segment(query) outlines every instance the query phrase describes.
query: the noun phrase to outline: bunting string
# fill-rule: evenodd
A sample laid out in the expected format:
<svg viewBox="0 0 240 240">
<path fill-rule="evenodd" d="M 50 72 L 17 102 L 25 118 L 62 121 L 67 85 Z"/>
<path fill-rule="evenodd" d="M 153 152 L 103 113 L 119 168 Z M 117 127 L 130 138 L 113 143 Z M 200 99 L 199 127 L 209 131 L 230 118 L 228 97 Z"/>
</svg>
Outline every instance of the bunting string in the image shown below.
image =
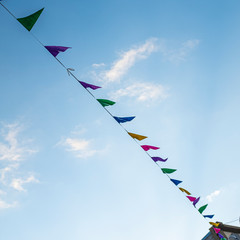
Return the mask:
<svg viewBox="0 0 240 240">
<path fill-rule="evenodd" d="M 115 105 L 116 103 L 110 100 L 106 99 L 97 99 L 94 95 L 89 89 L 94 90 L 101 88 L 100 86 L 93 85 L 79 80 L 72 72 L 75 69 L 68 68 L 57 58 L 58 54 L 67 50 L 72 47 L 56 46 L 45 46 L 31 31 L 34 25 L 37 21 L 44 9 L 43 8 L 36 12 L 26 17 L 16 18 L 6 6 L 0 2 L 0 5 L 14 18 L 25 27 L 25 28 L 41 46 L 51 54 L 51 56 L 55 58 L 58 63 L 66 70 L 69 76 L 74 78 L 102 107 L 114 120 L 118 122 L 118 123 L 126 133 L 126 134 L 132 138 L 135 142 L 160 169 L 164 175 L 166 175 L 169 179 L 184 195 L 191 202 L 193 206 L 202 216 L 207 221 L 207 218 L 212 219 L 215 215 L 203 215 L 203 212 L 207 209 L 208 204 L 203 205 L 199 208 L 200 209 L 196 208 L 196 204 L 200 201 L 200 197 L 193 197 L 189 191 L 181 187 L 177 186 L 183 182 L 181 180 L 173 179 L 168 175 L 175 173 L 178 169 L 166 168 L 162 168 L 158 163 L 165 163 L 169 158 L 154 157 L 149 154 L 149 150 L 157 150 L 161 148 L 150 145 L 142 145 L 137 141 L 142 141 L 148 137 L 134 133 L 128 132 L 126 128 L 121 124 L 134 120 L 136 116 L 126 117 L 121 117 L 113 116 L 111 112 L 106 108 L 109 106 Z M 221 230 L 218 223 L 210 222 L 208 223 L 213 226 L 216 233 L 220 239 L 225 239 L 220 233 Z"/>
</svg>

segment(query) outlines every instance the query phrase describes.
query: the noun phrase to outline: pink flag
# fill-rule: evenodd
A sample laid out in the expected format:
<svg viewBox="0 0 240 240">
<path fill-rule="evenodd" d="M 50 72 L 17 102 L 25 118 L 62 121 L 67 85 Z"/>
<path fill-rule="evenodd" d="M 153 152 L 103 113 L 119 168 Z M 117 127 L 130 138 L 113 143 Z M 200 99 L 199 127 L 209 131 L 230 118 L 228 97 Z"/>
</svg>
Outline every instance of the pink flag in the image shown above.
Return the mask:
<svg viewBox="0 0 240 240">
<path fill-rule="evenodd" d="M 217 234 L 222 230 L 218 228 L 214 228 L 214 229 L 216 233 Z"/>
<path fill-rule="evenodd" d="M 158 147 L 147 145 L 141 145 L 142 148 L 146 151 L 151 150 L 149 149 L 156 150 L 160 148 Z"/>
<path fill-rule="evenodd" d="M 192 202 L 193 202 L 197 199 L 195 197 L 189 196 L 185 196 Z"/>
</svg>

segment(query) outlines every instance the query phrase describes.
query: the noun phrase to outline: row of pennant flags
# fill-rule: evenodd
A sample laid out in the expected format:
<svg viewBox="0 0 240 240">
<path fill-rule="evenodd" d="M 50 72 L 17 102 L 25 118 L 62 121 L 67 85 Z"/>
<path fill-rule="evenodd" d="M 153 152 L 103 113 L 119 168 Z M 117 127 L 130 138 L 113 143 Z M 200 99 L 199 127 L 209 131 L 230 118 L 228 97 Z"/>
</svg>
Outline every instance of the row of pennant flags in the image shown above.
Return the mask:
<svg viewBox="0 0 240 240">
<path fill-rule="evenodd" d="M 163 158 L 156 156 L 151 156 L 147 153 L 151 158 L 160 168 L 163 174 L 167 175 L 170 180 L 180 191 L 184 193 L 186 197 L 190 202 L 198 211 L 205 219 L 211 219 L 215 216 L 212 214 L 204 214 L 204 212 L 209 204 L 206 204 L 197 208 L 197 205 L 200 200 L 200 197 L 196 197 L 192 196 L 190 192 L 184 188 L 178 186 L 183 182 L 181 180 L 173 179 L 169 175 L 177 171 L 177 169 L 167 168 L 162 168 L 157 164 L 160 162 L 164 163 L 167 162 L 168 158 Z M 92 93 L 88 89 L 96 90 L 102 87 L 78 80 L 72 72 L 75 69 L 70 68 L 66 68 L 56 57 L 60 52 L 64 52 L 71 47 L 59 46 L 47 46 L 43 45 L 49 52 L 52 56 L 56 58 L 67 71 L 69 75 L 73 76 L 99 103 L 104 109 L 109 106 L 115 105 L 115 102 L 110 100 L 104 99 L 96 99 Z M 28 16 L 20 18 L 15 18 L 30 32 L 37 21 L 44 9 L 44 7 L 38 11 Z M 121 117 L 113 116 L 107 109 L 107 111 L 127 132 L 129 136 L 135 140 L 141 141 L 147 138 L 147 137 L 139 134 L 128 132 L 121 124 L 132 121 L 136 116 L 125 117 Z M 225 240 L 227 239 L 221 234 L 221 230 L 219 227 L 220 223 L 216 222 L 209 222 L 209 224 L 213 226 L 214 230 L 220 239 Z M 146 152 L 150 150 L 157 150 L 160 148 L 155 146 L 149 145 L 141 145 L 139 144 L 142 149 Z M 0 2 L 1 5 L 13 16 L 14 16 L 4 5 Z"/>
</svg>

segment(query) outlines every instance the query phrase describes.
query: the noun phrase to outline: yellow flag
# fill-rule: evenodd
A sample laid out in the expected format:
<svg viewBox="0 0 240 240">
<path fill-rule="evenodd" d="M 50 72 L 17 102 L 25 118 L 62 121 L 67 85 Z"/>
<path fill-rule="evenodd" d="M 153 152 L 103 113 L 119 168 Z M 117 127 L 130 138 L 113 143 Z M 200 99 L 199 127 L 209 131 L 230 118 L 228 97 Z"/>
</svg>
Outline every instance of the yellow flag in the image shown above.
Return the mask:
<svg viewBox="0 0 240 240">
<path fill-rule="evenodd" d="M 188 195 L 190 195 L 192 194 L 185 189 L 180 187 L 179 189 L 183 192 L 184 192 Z"/>
<path fill-rule="evenodd" d="M 133 133 L 128 132 L 128 133 L 131 137 L 136 139 L 140 141 L 148 137 L 144 136 Z"/>
<path fill-rule="evenodd" d="M 216 227 L 217 227 L 221 224 L 219 223 L 209 222 L 210 224 Z"/>
</svg>

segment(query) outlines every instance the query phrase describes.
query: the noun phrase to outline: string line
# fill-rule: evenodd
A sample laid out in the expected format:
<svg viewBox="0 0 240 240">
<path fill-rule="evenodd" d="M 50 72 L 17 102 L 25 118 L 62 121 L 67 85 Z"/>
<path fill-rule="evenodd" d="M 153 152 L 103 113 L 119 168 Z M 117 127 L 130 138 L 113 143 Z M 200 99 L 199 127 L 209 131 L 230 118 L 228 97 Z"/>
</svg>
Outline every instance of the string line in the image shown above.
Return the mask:
<svg viewBox="0 0 240 240">
<path fill-rule="evenodd" d="M 69 74 L 71 76 L 77 81 L 79 82 L 80 80 L 70 71 L 68 69 L 57 57 L 55 57 L 48 51 L 49 54 L 56 59 L 56 60 Z M 16 17 L 5 5 L 0 2 L 0 4 L 12 17 L 18 21 Z M 139 147 L 144 151 L 147 156 L 151 158 L 152 162 L 153 161 L 151 155 L 141 147 L 141 144 L 134 138 L 132 138 Z M 43 43 L 30 31 L 28 31 L 37 42 L 46 49 Z M 91 92 L 80 84 L 94 99 L 98 102 L 97 99 L 92 92 Z M 115 120 L 114 117 L 110 111 L 105 107 L 104 107 L 100 104 L 105 111 Z M 127 130 L 123 125 L 119 123 L 119 124 L 125 132 L 129 135 Z M 154 162 L 161 170 L 161 166 L 158 163 L 154 161 Z M 165 175 L 170 179 L 172 178 L 167 174 L 163 174 Z M 208 220 L 200 213 L 204 219 L 208 222 Z M 193 206 L 198 212 L 199 213 L 198 209 L 192 204 Z M 229 223 L 234 222 L 238 220 L 237 218 L 236 220 L 227 223 Z M 181 191 L 184 196 L 186 197 L 184 193 Z M 27 31 L 26 28 L 25 30 Z"/>
</svg>

